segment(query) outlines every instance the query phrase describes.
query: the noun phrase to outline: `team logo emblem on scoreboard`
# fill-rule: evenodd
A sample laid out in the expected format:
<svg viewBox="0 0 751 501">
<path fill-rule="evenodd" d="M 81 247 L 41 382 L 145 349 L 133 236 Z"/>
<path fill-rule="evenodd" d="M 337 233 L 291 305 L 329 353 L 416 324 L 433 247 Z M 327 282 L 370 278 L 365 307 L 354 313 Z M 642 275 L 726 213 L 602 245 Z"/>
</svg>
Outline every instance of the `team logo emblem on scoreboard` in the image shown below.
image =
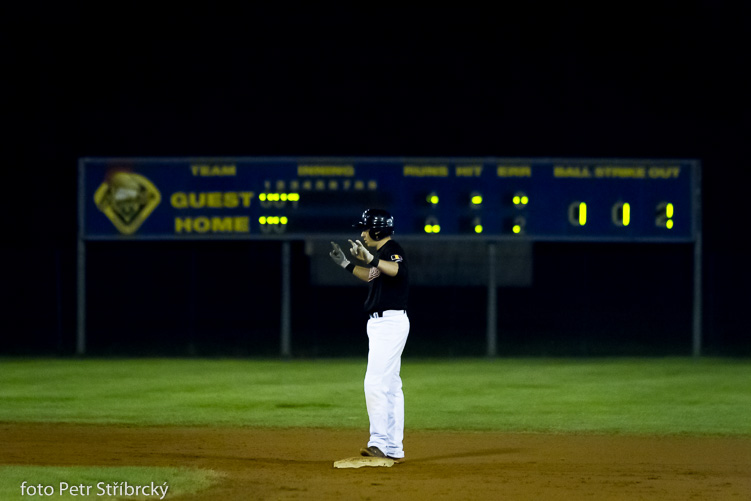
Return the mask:
<svg viewBox="0 0 751 501">
<path fill-rule="evenodd" d="M 141 225 L 159 204 L 161 200 L 161 194 L 151 181 L 141 175 L 125 171 L 115 171 L 108 175 L 104 182 L 99 186 L 94 195 L 94 201 L 99 210 L 107 216 L 120 233 L 127 235 L 135 233 Z"/>
</svg>

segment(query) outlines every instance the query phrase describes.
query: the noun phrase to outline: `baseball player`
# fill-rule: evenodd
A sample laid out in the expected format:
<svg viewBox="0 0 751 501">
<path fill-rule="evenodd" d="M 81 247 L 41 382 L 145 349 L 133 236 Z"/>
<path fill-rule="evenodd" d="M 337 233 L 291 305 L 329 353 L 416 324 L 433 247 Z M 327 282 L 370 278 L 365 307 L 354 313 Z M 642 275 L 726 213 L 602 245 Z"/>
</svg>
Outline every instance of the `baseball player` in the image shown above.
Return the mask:
<svg viewBox="0 0 751 501">
<path fill-rule="evenodd" d="M 368 284 L 369 292 L 363 308 L 369 317 L 367 328 L 369 343 L 368 361 L 364 384 L 366 403 L 370 424 L 370 439 L 367 445 L 359 451 L 362 456 L 387 457 L 399 462 L 404 461 L 403 439 L 404 427 L 404 398 L 400 376 L 401 356 L 409 333 L 410 323 L 406 312 L 409 286 L 409 276 L 407 262 L 402 247 L 391 238 L 394 231 L 394 219 L 387 211 L 378 209 L 367 209 L 353 227 L 361 229 L 361 240 L 349 240 L 351 256 L 358 260 L 357 264 L 350 262 L 336 242 L 331 242 L 333 249 L 329 254 L 334 262 Z"/>
</svg>

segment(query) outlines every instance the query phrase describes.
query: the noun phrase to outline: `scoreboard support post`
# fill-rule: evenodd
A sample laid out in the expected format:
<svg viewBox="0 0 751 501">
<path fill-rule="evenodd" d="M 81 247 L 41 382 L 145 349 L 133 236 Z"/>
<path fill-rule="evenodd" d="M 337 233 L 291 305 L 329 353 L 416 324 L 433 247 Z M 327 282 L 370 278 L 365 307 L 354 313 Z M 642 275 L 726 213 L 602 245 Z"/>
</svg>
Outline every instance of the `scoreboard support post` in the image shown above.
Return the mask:
<svg viewBox="0 0 751 501">
<path fill-rule="evenodd" d="M 86 319 L 86 244 L 84 240 L 79 237 L 77 245 L 77 321 L 76 344 L 76 355 L 83 356 L 86 351 L 86 330 L 85 332 Z"/>
<path fill-rule="evenodd" d="M 282 242 L 282 272 L 281 287 L 282 291 L 281 298 L 281 312 L 280 353 L 281 357 L 286 358 L 291 357 L 291 262 L 291 245 L 289 239 Z"/>
<path fill-rule="evenodd" d="M 487 357 L 496 357 L 497 353 L 497 294 L 496 271 L 496 257 L 497 245 L 492 242 L 487 245 L 488 253 L 488 263 L 487 308 Z"/>
<path fill-rule="evenodd" d="M 702 306 L 703 302 L 702 287 L 702 252 L 701 237 L 698 237 L 694 245 L 694 273 L 693 280 L 694 284 L 693 297 L 693 320 L 692 318 L 693 342 L 692 353 L 694 357 L 700 357 L 702 352 Z"/>
<path fill-rule="evenodd" d="M 78 171 L 78 228 L 77 251 L 77 291 L 76 312 L 77 316 L 76 335 L 76 355 L 83 356 L 86 350 L 86 243 L 84 238 L 85 234 L 85 210 L 86 206 L 84 196 L 86 192 L 86 170 L 83 162 L 79 160 Z"/>
<path fill-rule="evenodd" d="M 703 260 L 702 237 L 702 228 L 703 224 L 702 213 L 701 178 L 701 172 L 699 164 L 693 164 L 692 171 L 693 213 L 692 222 L 694 237 L 693 246 L 694 250 L 693 269 L 693 276 L 692 335 L 692 352 L 694 357 L 700 357 L 702 353 L 703 305 L 702 283 L 703 273 L 702 260 Z"/>
<path fill-rule="evenodd" d="M 692 165 L 692 174 L 691 178 L 694 198 L 693 203 L 694 211 L 692 220 L 693 222 L 694 244 L 694 293 L 693 316 L 693 353 L 694 357 L 700 357 L 702 350 L 702 311 L 704 303 L 704 299 L 702 295 L 702 279 L 703 275 L 702 262 L 702 228 L 703 222 L 701 213 L 702 209 L 701 198 L 701 170 L 698 164 Z"/>
</svg>

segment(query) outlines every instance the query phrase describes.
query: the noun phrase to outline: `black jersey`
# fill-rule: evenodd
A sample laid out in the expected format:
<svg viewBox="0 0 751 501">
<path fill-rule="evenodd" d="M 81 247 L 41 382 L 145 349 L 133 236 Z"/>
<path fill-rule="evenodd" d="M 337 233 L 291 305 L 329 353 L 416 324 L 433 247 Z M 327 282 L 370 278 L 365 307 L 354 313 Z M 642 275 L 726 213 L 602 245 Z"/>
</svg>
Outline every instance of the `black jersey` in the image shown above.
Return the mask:
<svg viewBox="0 0 751 501">
<path fill-rule="evenodd" d="M 376 276 L 369 283 L 369 292 L 363 308 L 368 313 L 389 310 L 407 310 L 409 279 L 407 260 L 403 250 L 397 242 L 389 240 L 374 254 L 379 260 L 397 262 L 399 266 L 399 270 L 396 276 L 392 277 L 375 269 L 371 272 Z"/>
</svg>

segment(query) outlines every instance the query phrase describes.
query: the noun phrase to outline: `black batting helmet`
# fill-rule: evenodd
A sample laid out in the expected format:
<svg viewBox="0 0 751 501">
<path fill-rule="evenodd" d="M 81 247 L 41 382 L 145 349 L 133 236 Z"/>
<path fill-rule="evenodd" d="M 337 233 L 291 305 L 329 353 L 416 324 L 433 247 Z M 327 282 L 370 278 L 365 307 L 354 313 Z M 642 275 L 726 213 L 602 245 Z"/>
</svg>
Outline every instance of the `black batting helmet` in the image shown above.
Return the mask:
<svg viewBox="0 0 751 501">
<path fill-rule="evenodd" d="M 359 221 L 353 225 L 354 228 L 363 229 L 369 229 L 369 233 L 372 238 L 377 241 L 394 234 L 394 222 L 393 217 L 388 211 L 380 209 L 368 209 L 363 212 Z"/>
</svg>

